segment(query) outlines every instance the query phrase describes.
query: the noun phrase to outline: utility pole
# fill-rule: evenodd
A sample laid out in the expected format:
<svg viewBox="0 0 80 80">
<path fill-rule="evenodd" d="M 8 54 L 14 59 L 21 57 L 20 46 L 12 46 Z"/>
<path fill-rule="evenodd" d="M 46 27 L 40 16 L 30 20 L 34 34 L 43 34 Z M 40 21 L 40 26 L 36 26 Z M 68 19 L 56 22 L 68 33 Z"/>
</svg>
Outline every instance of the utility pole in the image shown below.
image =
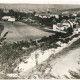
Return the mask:
<svg viewBox="0 0 80 80">
<path fill-rule="evenodd" d="M 38 60 L 39 54 L 36 52 L 35 56 L 36 68 L 37 70 Z"/>
</svg>

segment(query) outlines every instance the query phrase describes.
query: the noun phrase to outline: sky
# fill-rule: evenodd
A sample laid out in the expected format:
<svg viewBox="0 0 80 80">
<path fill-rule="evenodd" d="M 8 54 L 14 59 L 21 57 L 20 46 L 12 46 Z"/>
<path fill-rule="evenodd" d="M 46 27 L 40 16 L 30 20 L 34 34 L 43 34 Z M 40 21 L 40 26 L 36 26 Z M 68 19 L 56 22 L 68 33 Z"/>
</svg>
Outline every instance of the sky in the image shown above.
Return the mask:
<svg viewBox="0 0 80 80">
<path fill-rule="evenodd" d="M 36 4 L 80 4 L 80 0 L 0 0 L 0 3 L 23 3 Z"/>
</svg>

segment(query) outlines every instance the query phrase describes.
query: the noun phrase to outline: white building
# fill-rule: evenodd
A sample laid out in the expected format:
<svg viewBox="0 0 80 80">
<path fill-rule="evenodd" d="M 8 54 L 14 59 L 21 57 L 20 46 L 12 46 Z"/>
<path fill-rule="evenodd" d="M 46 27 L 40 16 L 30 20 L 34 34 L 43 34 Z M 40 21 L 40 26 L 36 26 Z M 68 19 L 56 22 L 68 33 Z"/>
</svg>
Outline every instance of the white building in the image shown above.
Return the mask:
<svg viewBox="0 0 80 80">
<path fill-rule="evenodd" d="M 3 15 L 2 20 L 11 21 L 9 22 L 14 22 L 15 20 L 15 18 L 13 18 L 10 16 L 4 16 Z"/>
<path fill-rule="evenodd" d="M 13 22 L 15 22 L 15 18 L 9 18 L 8 21 Z"/>
<path fill-rule="evenodd" d="M 58 19 L 59 19 L 59 15 L 55 14 L 55 18 Z"/>
<path fill-rule="evenodd" d="M 10 16 L 4 16 L 3 15 L 2 20 L 7 20 L 12 17 Z"/>
<path fill-rule="evenodd" d="M 57 25 L 53 24 L 53 31 L 57 31 Z"/>
</svg>

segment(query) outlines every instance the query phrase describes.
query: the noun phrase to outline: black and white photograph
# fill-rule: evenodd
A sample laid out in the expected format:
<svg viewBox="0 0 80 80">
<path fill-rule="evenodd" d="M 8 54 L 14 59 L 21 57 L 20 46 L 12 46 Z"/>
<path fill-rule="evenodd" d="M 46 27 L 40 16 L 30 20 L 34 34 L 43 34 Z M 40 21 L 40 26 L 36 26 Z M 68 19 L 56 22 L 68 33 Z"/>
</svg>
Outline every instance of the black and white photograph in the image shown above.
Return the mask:
<svg viewBox="0 0 80 80">
<path fill-rule="evenodd" d="M 0 79 L 80 79 L 80 1 L 78 0 L 0 0 Z"/>
</svg>

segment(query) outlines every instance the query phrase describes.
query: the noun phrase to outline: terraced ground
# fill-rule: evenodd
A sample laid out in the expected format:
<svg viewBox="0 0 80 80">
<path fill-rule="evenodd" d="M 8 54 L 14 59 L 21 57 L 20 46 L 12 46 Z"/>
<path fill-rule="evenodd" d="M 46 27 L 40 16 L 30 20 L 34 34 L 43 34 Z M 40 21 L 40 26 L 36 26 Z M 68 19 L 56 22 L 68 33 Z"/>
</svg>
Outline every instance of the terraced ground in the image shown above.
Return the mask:
<svg viewBox="0 0 80 80">
<path fill-rule="evenodd" d="M 7 31 L 8 33 L 6 37 L 6 40 L 4 41 L 11 42 L 24 40 L 34 39 L 38 39 L 44 36 L 48 36 L 53 34 L 54 33 L 45 32 L 39 29 L 24 23 L 20 22 L 15 22 L 12 24 L 11 22 L 7 22 L 1 21 L 0 24 L 1 22 L 4 26 L 4 29 L 1 35 L 2 37 Z"/>
</svg>

